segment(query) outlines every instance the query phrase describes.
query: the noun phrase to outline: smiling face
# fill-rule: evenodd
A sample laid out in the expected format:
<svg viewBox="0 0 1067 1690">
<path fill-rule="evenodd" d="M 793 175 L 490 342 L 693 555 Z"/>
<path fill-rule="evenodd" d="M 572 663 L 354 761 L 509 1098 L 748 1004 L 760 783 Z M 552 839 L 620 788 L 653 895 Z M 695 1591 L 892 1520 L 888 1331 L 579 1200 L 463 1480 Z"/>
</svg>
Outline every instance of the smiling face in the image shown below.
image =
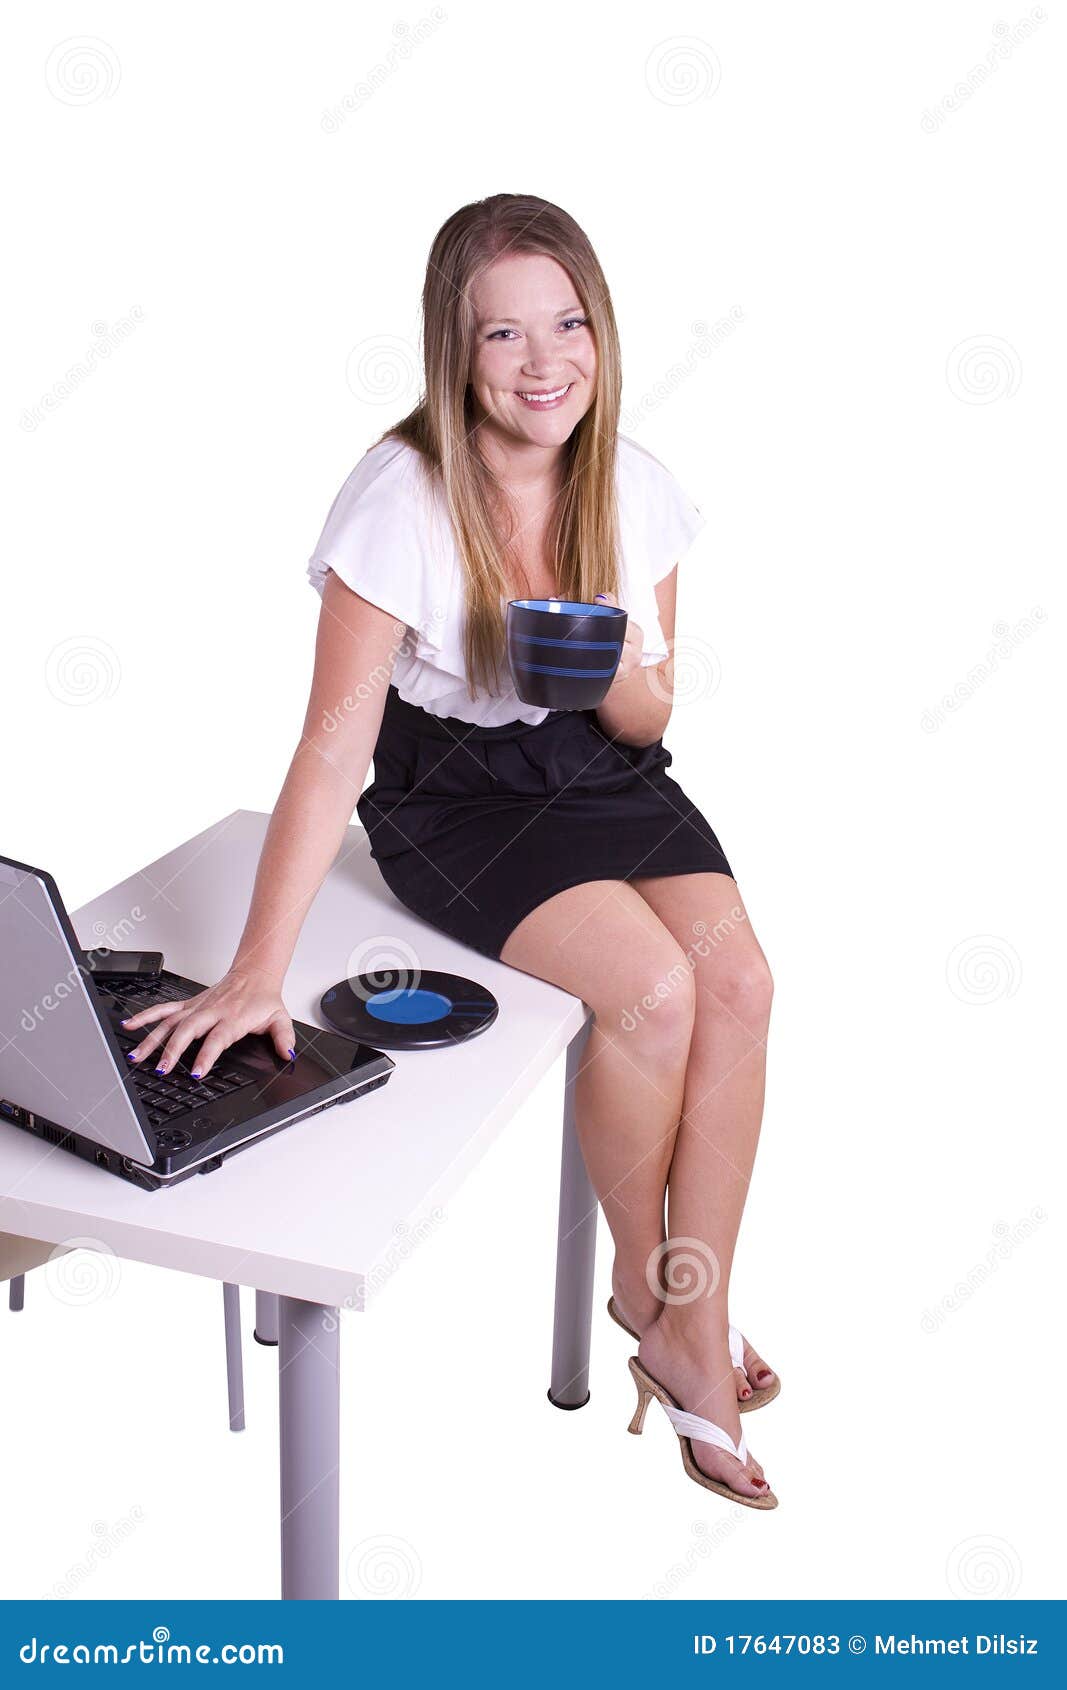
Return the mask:
<svg viewBox="0 0 1067 1690">
<path fill-rule="evenodd" d="M 526 447 L 556 449 L 564 444 L 594 401 L 597 369 L 596 346 L 573 282 L 564 267 L 547 255 L 519 253 L 502 255 L 476 280 L 472 292 L 476 320 L 475 345 L 470 378 L 478 420 L 505 450 Z"/>
</svg>

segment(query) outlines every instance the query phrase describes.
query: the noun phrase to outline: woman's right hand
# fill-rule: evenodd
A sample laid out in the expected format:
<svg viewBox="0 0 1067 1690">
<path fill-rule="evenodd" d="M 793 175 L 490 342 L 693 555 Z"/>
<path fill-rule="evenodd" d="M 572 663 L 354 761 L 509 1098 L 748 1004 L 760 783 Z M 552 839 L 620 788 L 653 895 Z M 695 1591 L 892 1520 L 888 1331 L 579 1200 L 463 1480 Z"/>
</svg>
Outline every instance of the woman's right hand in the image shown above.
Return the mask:
<svg viewBox="0 0 1067 1690">
<path fill-rule="evenodd" d="M 206 1077 L 220 1053 L 247 1033 L 267 1033 L 283 1062 L 295 1058 L 295 1035 L 292 1021 L 281 998 L 281 986 L 275 975 L 243 965 L 234 965 L 216 985 L 187 999 L 146 1007 L 121 1023 L 128 1031 L 150 1026 L 149 1034 L 127 1054 L 127 1061 L 141 1061 L 163 1045 L 156 1072 L 168 1072 L 193 1040 L 204 1039 L 191 1066 L 195 1077 Z"/>
</svg>

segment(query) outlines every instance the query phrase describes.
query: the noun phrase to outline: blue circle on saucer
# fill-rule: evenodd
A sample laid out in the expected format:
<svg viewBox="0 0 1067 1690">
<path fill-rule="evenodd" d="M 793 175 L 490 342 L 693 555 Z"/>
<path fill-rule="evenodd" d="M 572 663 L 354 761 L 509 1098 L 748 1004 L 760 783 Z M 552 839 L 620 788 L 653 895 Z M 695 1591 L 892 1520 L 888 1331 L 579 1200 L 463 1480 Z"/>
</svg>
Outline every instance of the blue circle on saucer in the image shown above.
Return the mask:
<svg viewBox="0 0 1067 1690">
<path fill-rule="evenodd" d="M 364 973 L 335 983 L 322 994 L 319 1006 L 329 1028 L 370 1047 L 391 1050 L 429 1050 L 457 1044 L 486 1032 L 495 1022 L 500 1008 L 492 992 L 476 981 L 444 971 L 404 968 L 377 968 L 373 974 Z"/>
<path fill-rule="evenodd" d="M 437 992 L 412 988 L 377 993 L 366 1001 L 366 1010 L 375 1018 L 392 1024 L 409 1025 L 420 1025 L 443 1019 L 453 1008 L 452 1000 Z"/>
</svg>

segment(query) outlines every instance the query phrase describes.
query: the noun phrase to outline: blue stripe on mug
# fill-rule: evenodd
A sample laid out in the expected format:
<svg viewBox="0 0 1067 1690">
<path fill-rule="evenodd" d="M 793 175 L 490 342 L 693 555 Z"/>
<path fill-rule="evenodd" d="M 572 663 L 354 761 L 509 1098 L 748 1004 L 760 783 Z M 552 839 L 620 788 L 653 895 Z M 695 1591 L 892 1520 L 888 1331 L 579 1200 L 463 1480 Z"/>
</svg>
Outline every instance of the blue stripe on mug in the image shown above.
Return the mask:
<svg viewBox="0 0 1067 1690">
<path fill-rule="evenodd" d="M 613 665 L 607 668 L 585 668 L 563 667 L 536 663 L 516 661 L 515 666 L 524 671 L 549 675 L 562 678 L 591 679 L 610 677 L 616 673 L 617 665 Z"/>
<path fill-rule="evenodd" d="M 575 640 L 566 638 L 515 633 L 511 634 L 512 643 L 518 643 L 551 646 L 565 646 L 572 650 L 614 651 L 621 657 L 621 645 L 616 641 Z"/>
</svg>

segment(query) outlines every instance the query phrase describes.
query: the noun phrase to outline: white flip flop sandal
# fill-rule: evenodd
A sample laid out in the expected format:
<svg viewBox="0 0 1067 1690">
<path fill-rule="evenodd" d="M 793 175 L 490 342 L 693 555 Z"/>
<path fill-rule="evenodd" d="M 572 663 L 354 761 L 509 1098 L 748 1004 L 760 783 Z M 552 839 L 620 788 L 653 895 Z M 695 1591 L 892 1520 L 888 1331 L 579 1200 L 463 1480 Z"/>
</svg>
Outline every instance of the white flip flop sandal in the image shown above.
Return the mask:
<svg viewBox="0 0 1067 1690">
<path fill-rule="evenodd" d="M 679 1438 L 684 1468 L 689 1477 L 702 1486 L 732 1502 L 761 1511 L 772 1510 L 778 1506 L 778 1499 L 770 1489 L 756 1496 L 745 1495 L 705 1473 L 696 1463 L 692 1449 L 692 1441 L 705 1442 L 723 1450 L 743 1463 L 747 1458 L 747 1446 L 743 1431 L 737 1445 L 723 1428 L 710 1421 L 682 1410 L 670 1393 L 644 1368 L 637 1357 L 631 1357 L 628 1364 L 638 1392 L 638 1403 L 628 1429 L 633 1434 L 640 1435 L 649 1402 L 654 1396 L 664 1409 Z"/>
<path fill-rule="evenodd" d="M 777 1397 L 781 1388 L 780 1378 L 776 1374 L 770 1387 L 753 1388 L 751 1398 L 738 1400 L 739 1413 L 751 1412 L 766 1405 Z M 732 1365 L 744 1370 L 744 1339 L 738 1328 L 730 1325 L 728 1329 L 728 1340 Z M 607 1311 L 612 1320 L 631 1336 L 636 1341 L 640 1342 L 640 1335 L 623 1319 L 613 1296 L 607 1302 Z"/>
</svg>

